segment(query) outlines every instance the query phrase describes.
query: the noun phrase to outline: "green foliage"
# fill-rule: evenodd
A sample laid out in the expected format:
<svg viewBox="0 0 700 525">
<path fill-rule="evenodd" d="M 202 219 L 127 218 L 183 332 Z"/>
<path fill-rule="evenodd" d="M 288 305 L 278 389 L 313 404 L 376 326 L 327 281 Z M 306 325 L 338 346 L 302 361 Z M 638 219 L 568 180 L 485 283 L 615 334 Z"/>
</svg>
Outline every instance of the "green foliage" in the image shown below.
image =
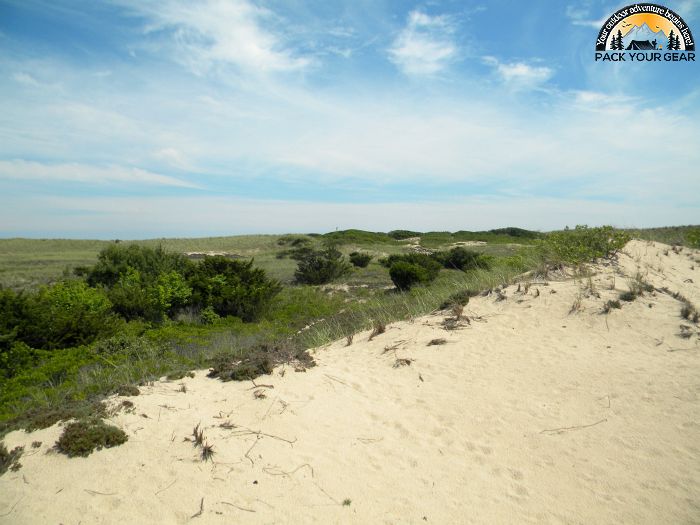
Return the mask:
<svg viewBox="0 0 700 525">
<path fill-rule="evenodd" d="M 434 281 L 443 265 L 432 256 L 418 253 L 410 253 L 408 254 L 393 254 L 380 262 L 385 266 L 391 268 L 396 262 L 402 262 L 421 267 L 424 271 L 424 279 L 420 282 L 429 282 Z"/>
<path fill-rule="evenodd" d="M 314 285 L 325 284 L 350 273 L 351 268 L 341 253 L 334 245 L 329 243 L 324 249 L 311 251 L 299 259 L 297 269 L 295 273 L 295 279 L 297 283 Z"/>
<path fill-rule="evenodd" d="M 689 246 L 693 248 L 700 248 L 700 228 L 693 228 L 688 230 L 685 235 L 686 241 Z"/>
<path fill-rule="evenodd" d="M 429 279 L 427 270 L 422 266 L 408 262 L 399 260 L 391 265 L 389 272 L 392 281 L 399 290 L 407 290 L 417 284 L 428 282 Z"/>
<path fill-rule="evenodd" d="M 161 274 L 165 274 L 175 271 L 184 275 L 193 264 L 181 254 L 167 251 L 160 246 L 154 249 L 149 247 L 135 244 L 125 246 L 121 244 L 113 244 L 102 250 L 98 256 L 98 263 L 88 268 L 81 268 L 77 273 L 85 275 L 88 283 L 92 286 L 103 285 L 109 288 L 113 287 L 120 279 L 130 271 L 136 271 L 145 284 L 150 284 L 156 281 Z"/>
<path fill-rule="evenodd" d="M 188 277 L 188 283 L 192 289 L 192 305 L 202 308 L 211 307 L 218 316 L 235 316 L 247 322 L 251 322 L 260 318 L 269 307 L 272 300 L 280 291 L 281 287 L 278 281 L 267 278 L 264 270 L 253 267 L 253 261 L 244 262 L 230 259 L 220 256 L 206 258 L 191 271 Z"/>
<path fill-rule="evenodd" d="M 377 232 L 371 232 L 354 229 L 346 230 L 331 232 L 324 235 L 323 236 L 324 241 L 333 243 L 338 245 L 347 244 L 364 244 L 387 243 L 393 243 L 396 241 L 385 233 Z"/>
<path fill-rule="evenodd" d="M 479 253 L 460 247 L 456 247 L 447 252 L 438 252 L 432 255 L 435 259 L 446 268 L 464 271 L 472 270 L 477 268 L 488 269 L 490 263 L 489 258 Z"/>
<path fill-rule="evenodd" d="M 113 287 L 108 290 L 108 295 L 113 305 L 113 310 L 127 320 L 143 319 L 149 321 L 157 322 L 162 320 L 164 313 L 157 301 L 157 294 L 152 292 L 143 280 L 140 272 L 136 269 L 128 266 Z"/>
<path fill-rule="evenodd" d="M 192 294 L 192 290 L 187 284 L 183 276 L 174 270 L 159 275 L 154 286 L 150 288 L 151 301 L 160 312 L 167 313 L 173 313 L 174 311 L 187 305 L 188 301 Z"/>
<path fill-rule="evenodd" d="M 39 350 L 33 349 L 23 342 L 19 341 L 13 341 L 10 345 L 0 348 L 0 376 L 8 379 L 13 377 L 23 370 L 32 368 L 39 361 L 40 357 L 43 352 Z"/>
<path fill-rule="evenodd" d="M 99 419 L 93 418 L 69 423 L 65 428 L 55 445 L 58 451 L 71 457 L 79 456 L 86 457 L 90 455 L 95 449 L 109 448 L 123 444 L 128 440 L 128 436 L 120 429 L 114 426 L 110 425 Z"/>
<path fill-rule="evenodd" d="M 591 261 L 597 258 L 612 256 L 622 249 L 630 239 L 629 235 L 622 231 L 614 229 L 610 226 L 591 228 L 579 225 L 573 230 L 567 230 L 550 233 L 540 246 L 541 253 L 547 261 L 555 263 L 568 263 L 577 264 Z"/>
<path fill-rule="evenodd" d="M 27 432 L 31 432 L 49 427 L 61 421 L 66 421 L 90 417 L 107 417 L 107 409 L 105 404 L 101 402 L 90 402 L 81 401 L 77 402 L 63 402 L 61 406 L 53 407 L 32 408 L 25 411 L 19 416 L 0 425 L 0 434 L 4 434 L 7 430 L 16 428 L 23 429 Z"/>
<path fill-rule="evenodd" d="M 215 324 L 222 318 L 216 312 L 212 306 L 208 306 L 200 312 L 200 319 L 203 324 L 207 325 L 211 325 Z"/>
<path fill-rule="evenodd" d="M 111 303 L 104 292 L 90 287 L 84 281 L 65 281 L 41 289 L 38 294 L 31 296 L 29 300 L 29 311 L 24 324 L 20 324 L 21 339 L 32 347 L 48 349 L 64 348 L 92 343 L 98 337 L 112 334 L 116 328 L 116 320 L 111 311 Z"/>
<path fill-rule="evenodd" d="M 420 237 L 422 233 L 413 231 L 405 230 L 395 230 L 388 232 L 388 236 L 396 240 L 403 240 L 411 238 Z"/>
<path fill-rule="evenodd" d="M 358 252 L 352 252 L 349 256 L 350 262 L 356 267 L 362 268 L 366 268 L 372 259 L 372 257 L 370 254 Z"/>
</svg>

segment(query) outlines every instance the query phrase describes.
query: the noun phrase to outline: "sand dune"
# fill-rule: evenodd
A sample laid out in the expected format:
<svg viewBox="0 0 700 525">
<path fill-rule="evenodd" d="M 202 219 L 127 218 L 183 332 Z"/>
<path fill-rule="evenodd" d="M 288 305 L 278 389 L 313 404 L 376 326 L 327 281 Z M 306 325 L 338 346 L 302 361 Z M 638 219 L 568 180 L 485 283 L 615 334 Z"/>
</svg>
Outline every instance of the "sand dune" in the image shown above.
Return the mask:
<svg viewBox="0 0 700 525">
<path fill-rule="evenodd" d="M 26 445 L 22 469 L 0 477 L 0 523 L 544 523 L 700 523 L 700 340 L 697 327 L 679 317 L 680 303 L 666 293 L 652 292 L 603 316 L 602 303 L 616 297 L 638 270 L 654 286 L 680 293 L 700 306 L 700 254 L 686 249 L 677 255 L 665 245 L 632 241 L 616 265 L 596 265 L 592 295 L 585 279 L 568 279 L 506 289 L 504 301 L 495 294 L 472 299 L 465 311 L 471 322 L 454 331 L 442 328 L 446 312 L 388 326 L 387 331 L 368 342 L 369 333 L 356 334 L 352 346 L 340 341 L 313 351 L 319 366 L 300 374 L 283 367 L 257 381 L 275 387 L 263 389 L 265 398 L 256 398 L 251 383 L 224 383 L 206 378 L 206 370 L 182 381 L 188 391 L 178 392 L 180 382 L 161 382 L 143 388 L 132 413 L 120 412 L 112 421 L 130 435 L 126 445 L 73 460 L 48 451 L 61 433 L 60 425 L 30 434 L 15 431 L 5 438 L 7 446 Z M 212 462 L 202 462 L 192 444 L 183 440 L 199 422 L 216 453 Z M 427 346 L 435 338 L 446 338 L 446 344 Z M 578 297 L 581 310 L 568 313 Z M 42 441 L 41 448 L 31 449 L 32 441 Z M 679 337 L 681 330 L 692 333 L 688 339 Z"/>
</svg>

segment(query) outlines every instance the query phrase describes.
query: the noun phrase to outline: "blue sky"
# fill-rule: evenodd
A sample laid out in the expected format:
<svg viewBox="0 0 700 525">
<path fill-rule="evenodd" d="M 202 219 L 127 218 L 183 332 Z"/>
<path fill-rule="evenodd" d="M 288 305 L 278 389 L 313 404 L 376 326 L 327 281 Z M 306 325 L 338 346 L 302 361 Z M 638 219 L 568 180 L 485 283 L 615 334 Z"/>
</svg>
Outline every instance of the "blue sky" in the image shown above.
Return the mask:
<svg viewBox="0 0 700 525">
<path fill-rule="evenodd" d="M 542 0 L 529 2 L 449 0 L 440 1 L 164 0 L 60 1 L 0 0 L 0 236 L 126 238 L 318 231 L 338 228 L 439 230 L 486 229 L 511 225 L 544 230 L 582 223 L 645 226 L 700 223 L 700 77 L 697 63 L 615 64 L 594 62 L 595 41 L 603 20 L 627 2 Z M 679 13 L 700 35 L 700 0 L 667 0 L 665 5 Z"/>
</svg>

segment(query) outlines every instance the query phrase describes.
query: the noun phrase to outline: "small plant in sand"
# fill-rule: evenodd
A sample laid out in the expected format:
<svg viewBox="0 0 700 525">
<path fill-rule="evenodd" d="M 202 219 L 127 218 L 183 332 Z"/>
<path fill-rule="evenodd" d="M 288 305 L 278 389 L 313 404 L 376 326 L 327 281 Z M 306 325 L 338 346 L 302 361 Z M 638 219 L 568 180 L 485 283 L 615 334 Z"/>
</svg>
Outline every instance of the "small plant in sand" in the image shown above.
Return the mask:
<svg viewBox="0 0 700 525">
<path fill-rule="evenodd" d="M 215 455 L 214 449 L 212 444 L 211 446 L 208 442 L 204 444 L 203 444 L 201 452 L 201 459 L 206 462 L 213 459 L 214 453 Z"/>
<path fill-rule="evenodd" d="M 627 302 L 631 302 L 635 301 L 638 297 L 636 293 L 631 290 L 627 290 L 629 291 L 624 291 L 619 294 L 619 300 Z"/>
<path fill-rule="evenodd" d="M 20 446 L 16 447 L 9 452 L 4 443 L 0 442 L 0 476 L 10 470 L 14 472 L 20 469 L 22 465 L 19 463 L 19 459 L 23 453 L 24 448 Z"/>
<path fill-rule="evenodd" d="M 637 272 L 632 280 L 628 283 L 631 292 L 632 292 L 637 296 L 643 296 L 645 292 L 649 293 L 654 291 L 654 287 L 646 281 L 641 273 Z"/>
<path fill-rule="evenodd" d="M 179 385 L 178 392 L 183 393 L 187 393 L 187 388 L 186 384 L 182 383 Z"/>
<path fill-rule="evenodd" d="M 141 393 L 137 386 L 131 385 L 123 385 L 117 388 L 117 394 L 120 396 L 137 396 Z"/>
<path fill-rule="evenodd" d="M 696 324 L 700 321 L 700 314 L 694 305 L 689 302 L 682 303 L 680 314 L 682 318 L 690 321 Z"/>
<path fill-rule="evenodd" d="M 56 443 L 55 447 L 58 451 L 71 457 L 80 456 L 85 457 L 92 453 L 95 449 L 109 448 L 123 444 L 128 440 L 128 436 L 120 429 L 114 426 L 106 424 L 103 420 L 93 418 L 69 423 L 66 427 Z"/>
<path fill-rule="evenodd" d="M 602 310 L 604 314 L 608 314 L 609 313 L 614 309 L 621 309 L 621 304 L 619 300 L 608 300 L 604 305 Z"/>
<path fill-rule="evenodd" d="M 346 346 L 351 346 L 353 342 L 354 334 L 351 334 L 346 337 Z"/>
<path fill-rule="evenodd" d="M 371 333 L 369 337 L 369 341 L 373 340 L 376 336 L 383 334 L 386 330 L 386 324 L 380 321 L 376 321 L 374 325 Z"/>
<path fill-rule="evenodd" d="M 583 308 L 582 303 L 582 296 L 578 295 L 575 299 L 569 311 L 569 315 L 580 312 Z"/>
<path fill-rule="evenodd" d="M 432 346 L 445 345 L 448 341 L 444 338 L 436 338 L 428 342 L 427 346 Z"/>
<path fill-rule="evenodd" d="M 186 441 L 191 441 L 194 447 L 198 447 L 203 445 L 204 441 L 204 431 L 200 427 L 200 422 L 194 427 L 191 438 L 185 438 Z"/>
<path fill-rule="evenodd" d="M 342 505 L 345 506 L 350 506 L 352 502 L 351 499 L 347 498 L 343 500 Z"/>
</svg>

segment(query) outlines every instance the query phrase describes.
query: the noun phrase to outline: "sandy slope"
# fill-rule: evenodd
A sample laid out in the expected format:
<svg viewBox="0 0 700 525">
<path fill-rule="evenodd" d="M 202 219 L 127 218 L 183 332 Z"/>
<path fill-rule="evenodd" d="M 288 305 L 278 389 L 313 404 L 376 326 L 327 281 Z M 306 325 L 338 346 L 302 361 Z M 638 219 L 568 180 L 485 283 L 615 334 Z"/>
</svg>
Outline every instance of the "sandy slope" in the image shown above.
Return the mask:
<svg viewBox="0 0 700 525">
<path fill-rule="evenodd" d="M 700 305 L 700 253 L 670 253 L 665 245 L 631 242 L 617 266 L 599 266 L 593 280 L 600 297 L 582 298 L 582 312 L 568 314 L 586 282 L 572 280 L 532 286 L 526 295 L 509 286 L 503 302 L 492 296 L 473 299 L 464 313 L 473 318 L 470 326 L 447 332 L 441 326 L 445 313 L 390 326 L 385 333 L 368 342 L 368 333 L 357 334 L 351 347 L 341 341 L 315 351 L 319 366 L 304 373 L 280 370 L 258 382 L 274 385 L 262 400 L 254 398 L 250 383 L 225 383 L 205 378 L 205 370 L 185 381 L 187 393 L 177 392 L 179 383 L 157 383 L 135 399 L 136 411 L 117 415 L 113 420 L 129 434 L 128 444 L 76 460 L 47 452 L 60 433 L 60 426 L 33 433 L 14 432 L 5 439 L 8 446 L 26 445 L 21 471 L 0 477 L 0 523 L 311 523 L 700 523 L 700 337 L 680 338 L 679 302 L 664 293 L 650 294 L 606 316 L 599 314 L 604 301 L 627 287 L 627 277 L 639 270 L 656 286 L 666 286 Z M 193 445 L 183 440 L 200 421 L 216 452 L 213 464 L 199 461 Z M 414 359 L 410 366 L 394 368 L 397 357 Z M 433 338 L 447 338 L 445 346 L 426 346 Z M 35 451 L 29 445 L 38 440 L 44 444 Z M 237 426 L 233 430 L 220 427 L 225 421 Z"/>
</svg>

